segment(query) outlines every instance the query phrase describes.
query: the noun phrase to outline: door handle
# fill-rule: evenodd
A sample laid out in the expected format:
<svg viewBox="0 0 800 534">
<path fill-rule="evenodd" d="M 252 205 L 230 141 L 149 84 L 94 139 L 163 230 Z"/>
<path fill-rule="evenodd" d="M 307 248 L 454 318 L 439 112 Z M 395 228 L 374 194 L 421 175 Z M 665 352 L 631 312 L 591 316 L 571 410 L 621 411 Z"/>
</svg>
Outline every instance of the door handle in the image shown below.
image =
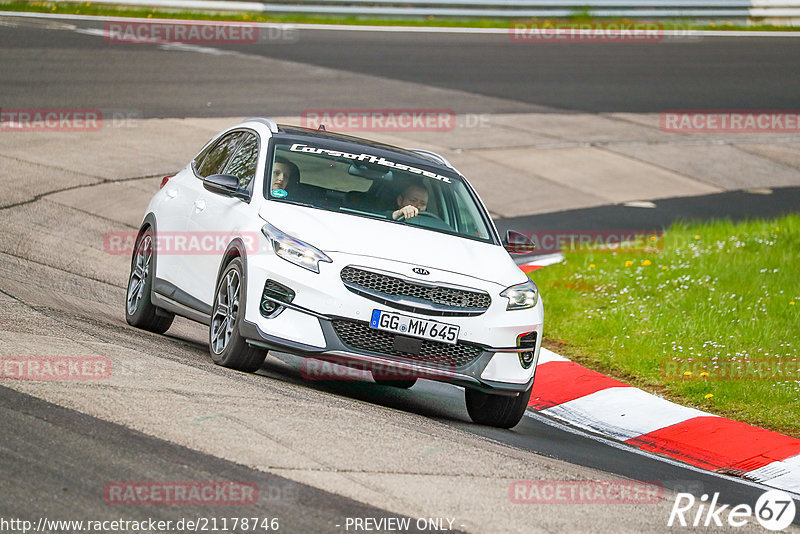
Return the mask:
<svg viewBox="0 0 800 534">
<path fill-rule="evenodd" d="M 199 212 L 204 210 L 206 208 L 206 204 L 204 200 L 196 200 L 194 203 L 195 210 Z"/>
</svg>

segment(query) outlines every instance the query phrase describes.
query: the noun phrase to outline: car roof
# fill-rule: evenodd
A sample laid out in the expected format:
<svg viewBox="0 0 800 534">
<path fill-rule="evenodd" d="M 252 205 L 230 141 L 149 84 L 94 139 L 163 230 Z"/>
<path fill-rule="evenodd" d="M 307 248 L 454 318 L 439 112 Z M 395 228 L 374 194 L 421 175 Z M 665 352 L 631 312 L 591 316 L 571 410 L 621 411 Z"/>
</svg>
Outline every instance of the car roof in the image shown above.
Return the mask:
<svg viewBox="0 0 800 534">
<path fill-rule="evenodd" d="M 319 140 L 336 143 L 345 143 L 351 146 L 357 145 L 362 148 L 368 148 L 382 156 L 395 155 L 418 162 L 430 167 L 435 167 L 443 171 L 459 174 L 453 166 L 438 154 L 403 148 L 354 136 L 322 130 L 318 130 L 283 124 L 276 124 L 269 119 L 253 118 L 244 122 L 253 121 L 259 122 L 269 125 L 274 137 L 278 139 L 285 137 L 302 138 L 310 141 Z"/>
</svg>

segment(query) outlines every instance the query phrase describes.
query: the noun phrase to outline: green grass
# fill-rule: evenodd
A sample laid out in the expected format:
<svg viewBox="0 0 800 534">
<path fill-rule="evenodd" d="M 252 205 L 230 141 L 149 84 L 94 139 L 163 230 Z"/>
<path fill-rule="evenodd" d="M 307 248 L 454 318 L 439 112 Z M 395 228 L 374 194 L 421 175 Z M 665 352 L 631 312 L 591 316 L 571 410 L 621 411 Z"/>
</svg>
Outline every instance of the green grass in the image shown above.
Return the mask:
<svg viewBox="0 0 800 534">
<path fill-rule="evenodd" d="M 562 19 L 547 19 L 537 18 L 512 20 L 496 18 L 474 18 L 462 19 L 449 17 L 383 18 L 347 16 L 328 16 L 299 14 L 231 13 L 205 13 L 170 10 L 169 8 L 155 9 L 94 4 L 90 2 L 68 3 L 11 1 L 7 2 L 0 1 L 0 11 L 93 15 L 146 18 L 163 18 L 187 20 L 232 21 L 257 22 L 321 24 L 417 26 L 444 27 L 508 28 L 513 23 L 526 23 L 535 24 L 539 27 L 555 24 L 591 23 L 600 25 L 624 23 L 629 24 L 643 22 L 625 19 L 593 18 L 587 8 L 576 10 L 572 16 Z M 656 21 L 663 29 L 692 30 L 755 30 L 792 31 L 798 28 L 787 26 L 740 26 L 730 22 L 700 24 L 679 20 Z"/>
<path fill-rule="evenodd" d="M 720 366 L 737 365 L 747 371 L 746 362 L 799 362 L 800 354 L 800 215 L 791 215 L 775 220 L 758 220 L 736 224 L 726 221 L 675 225 L 665 233 L 655 252 L 613 252 L 596 249 L 567 253 L 565 262 L 530 273 L 539 287 L 545 303 L 545 334 L 548 346 L 588 366 L 687 405 L 800 437 L 800 374 L 757 379 L 751 371 L 743 379 L 721 380 L 715 376 Z"/>
</svg>

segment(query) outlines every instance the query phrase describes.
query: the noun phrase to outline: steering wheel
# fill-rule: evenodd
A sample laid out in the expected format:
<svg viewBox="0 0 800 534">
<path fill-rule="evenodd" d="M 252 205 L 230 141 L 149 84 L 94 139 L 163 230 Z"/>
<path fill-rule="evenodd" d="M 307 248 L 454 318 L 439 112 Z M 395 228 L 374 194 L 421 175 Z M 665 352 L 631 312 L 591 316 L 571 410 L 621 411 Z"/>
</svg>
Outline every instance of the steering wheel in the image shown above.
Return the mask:
<svg viewBox="0 0 800 534">
<path fill-rule="evenodd" d="M 429 217 L 443 222 L 442 218 L 434 213 L 433 212 L 425 211 L 419 211 L 417 215 L 418 216 Z"/>
<path fill-rule="evenodd" d="M 405 220 L 406 224 L 407 224 L 424 228 L 449 231 L 453 230 L 450 225 L 443 221 L 443 219 L 434 213 L 424 211 L 420 211 L 417 216 L 409 220 Z"/>
<path fill-rule="evenodd" d="M 434 213 L 426 211 L 418 211 L 417 216 L 413 218 L 420 217 L 429 217 L 434 219 L 440 221 L 444 222 L 441 217 L 440 217 Z M 401 221 L 405 221 L 407 220 L 403 214 L 396 220 Z"/>
</svg>

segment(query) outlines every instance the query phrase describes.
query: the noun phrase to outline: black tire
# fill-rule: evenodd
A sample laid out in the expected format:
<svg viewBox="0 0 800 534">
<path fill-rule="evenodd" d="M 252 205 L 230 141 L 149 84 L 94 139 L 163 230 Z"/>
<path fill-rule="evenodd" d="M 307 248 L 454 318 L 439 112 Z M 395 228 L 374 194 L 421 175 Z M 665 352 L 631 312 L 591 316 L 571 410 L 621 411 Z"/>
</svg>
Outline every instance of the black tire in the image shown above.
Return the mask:
<svg viewBox="0 0 800 534">
<path fill-rule="evenodd" d="M 160 334 L 168 330 L 174 319 L 174 314 L 159 309 L 152 304 L 151 297 L 155 263 L 155 252 L 153 248 L 153 233 L 151 228 L 147 227 L 138 234 L 131 261 L 131 272 L 126 293 L 126 321 L 132 326 Z"/>
<path fill-rule="evenodd" d="M 471 419 L 478 424 L 508 429 L 517 425 L 524 415 L 532 392 L 532 388 L 513 397 L 489 394 L 473 389 L 466 389 L 465 394 L 466 406 Z"/>
<path fill-rule="evenodd" d="M 389 386 L 397 388 L 406 389 L 411 388 L 417 382 L 417 378 L 408 378 L 408 379 L 393 377 L 390 375 L 380 373 L 373 370 L 371 371 L 374 382 L 383 386 Z"/>
<path fill-rule="evenodd" d="M 245 372 L 255 372 L 262 366 L 267 354 L 267 350 L 249 345 L 239 333 L 239 327 L 244 315 L 244 295 L 245 279 L 243 271 L 243 264 L 239 258 L 234 258 L 228 264 L 217 282 L 209 332 L 209 349 L 213 361 L 219 365 Z"/>
</svg>

